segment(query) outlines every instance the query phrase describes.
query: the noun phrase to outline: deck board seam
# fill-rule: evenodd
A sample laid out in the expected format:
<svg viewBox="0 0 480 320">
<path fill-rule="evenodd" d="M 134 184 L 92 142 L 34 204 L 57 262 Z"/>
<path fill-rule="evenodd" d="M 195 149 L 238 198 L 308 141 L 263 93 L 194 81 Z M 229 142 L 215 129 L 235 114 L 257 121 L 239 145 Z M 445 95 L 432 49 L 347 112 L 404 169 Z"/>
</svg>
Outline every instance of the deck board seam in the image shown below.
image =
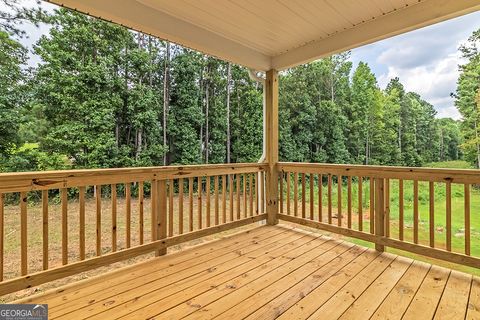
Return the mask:
<svg viewBox="0 0 480 320">
<path fill-rule="evenodd" d="M 425 281 L 432 268 L 432 265 L 429 265 L 428 269 L 419 285 L 416 289 L 416 290 L 407 306 L 404 311 L 400 319 L 403 319 L 406 313 L 410 307 L 413 301 L 414 301 L 417 294 L 420 289 Z"/>
<path fill-rule="evenodd" d="M 323 237 L 323 236 L 319 234 L 317 235 L 313 233 L 311 234 L 316 236 L 316 237 L 309 240 L 301 245 L 302 246 L 312 241 L 314 241 Z M 143 307 L 147 307 L 158 302 L 167 298 L 172 295 L 168 296 L 161 298 L 163 299 L 153 301 L 145 306 Z M 179 305 L 180 304 L 184 303 L 186 301 L 182 301 L 173 306 L 162 312 L 162 313 Z M 310 235 L 304 235 L 304 236 L 287 243 L 287 244 L 292 242 L 297 241 L 305 237 L 307 237 Z M 127 316 L 139 310 L 135 310 L 121 316 L 123 317 Z M 221 273 L 221 274 L 226 273 L 230 270 L 239 266 L 235 266 Z M 208 281 L 208 279 L 206 279 L 195 285 L 198 285 L 203 282 Z M 231 280 L 231 278 L 221 283 L 220 285 L 227 282 Z M 299 247 L 295 247 L 288 251 L 289 252 L 298 248 Z M 107 311 L 108 310 L 106 310 L 99 313 L 97 314 L 100 314 Z M 257 268 L 260 266 L 256 266 L 252 268 L 253 269 Z M 278 248 L 274 250 L 279 250 L 282 248 Z M 285 253 L 280 254 L 284 256 Z M 178 293 L 178 292 L 171 294 L 173 295 L 174 294 Z M 193 298 L 194 297 L 189 297 L 189 299 Z M 115 306 L 118 307 L 122 304 Z M 203 293 L 203 292 L 197 295 L 197 296 Z M 250 271 L 251 269 L 250 269 L 246 271 Z M 273 260 L 268 260 L 270 261 L 274 260 L 272 259 Z M 208 291 L 209 289 L 205 290 Z M 328 241 L 330 240 L 325 240 Z"/>
<path fill-rule="evenodd" d="M 339 317 L 339 319 L 345 314 L 360 297 L 370 288 L 375 281 L 383 275 L 388 269 L 398 258 L 398 256 L 397 255 L 383 270 L 383 271 L 378 274 L 365 288 L 359 295 L 355 297 L 351 304 L 345 309 Z M 359 274 L 355 275 L 358 276 L 358 275 Z"/>
<path fill-rule="evenodd" d="M 445 285 L 443 287 L 442 292 L 437 302 L 434 313 L 433 314 L 432 319 L 434 319 L 439 307 L 441 299 L 442 299 L 443 295 L 444 294 L 451 276 L 452 273 L 450 269 L 449 270 L 449 271 L 447 279 L 445 282 Z"/>
<path fill-rule="evenodd" d="M 260 247 L 256 247 L 251 251 L 261 250 L 270 245 L 275 245 L 275 243 L 273 242 Z M 245 241 L 245 246 L 243 249 L 252 247 L 251 239 Z M 94 303 L 96 304 L 111 298 L 111 296 L 107 297 L 101 297 Z M 91 307 L 93 305 L 86 305 L 74 310 L 68 313 Z M 231 259 L 226 261 L 220 262 L 216 266 L 233 261 L 238 257 L 234 257 Z M 283 232 L 281 232 L 271 237 L 262 240 L 267 240 L 278 236 L 282 236 Z M 186 268 L 180 271 L 171 273 L 174 274 L 184 272 L 190 268 Z M 148 286 L 152 281 L 137 287 L 134 289 L 140 288 L 144 286 Z M 237 267 L 243 264 L 248 262 L 247 260 L 243 263 L 238 265 L 234 265 L 229 269 Z M 125 293 L 131 291 L 131 288 L 125 291 L 119 294 Z M 236 250 L 229 251 L 229 253 L 235 252 L 238 248 L 231 248 Z M 203 272 L 207 270 L 212 267 L 209 267 L 199 272 Z M 302 235 L 299 239 L 301 239 L 309 235 Z M 101 313 L 107 311 L 106 309 L 102 311 L 98 313 Z M 168 283 L 166 286 L 173 285 Z M 298 240 L 298 239 L 294 239 L 293 241 Z M 177 282 L 182 280 L 178 280 Z M 131 300 L 125 301 L 127 302 Z M 116 307 L 118 306 L 120 305 L 116 305 Z M 157 279 L 158 280 L 161 278 Z M 148 293 L 143 293 L 146 294 Z"/>
<path fill-rule="evenodd" d="M 377 313 L 378 309 L 382 306 L 385 301 L 390 295 L 398 284 L 404 277 L 407 272 L 411 269 L 415 261 L 416 260 L 412 260 L 410 264 L 403 274 L 402 275 L 395 283 L 389 291 L 385 296 L 381 303 L 378 305 L 372 313 L 372 315 L 368 318 L 370 319 Z M 423 282 L 423 279 L 422 280 Z"/>
<path fill-rule="evenodd" d="M 339 318 L 341 318 L 360 297 L 367 292 L 370 287 L 385 273 L 388 269 L 399 257 L 397 256 L 387 266 L 365 289 L 362 293 L 358 295 L 349 307 L 341 314 Z M 414 261 L 414 260 L 410 259 L 408 263 L 408 267 L 404 270 L 399 278 L 395 282 L 390 290 L 385 296 L 380 304 L 373 310 L 372 314 L 369 318 L 373 316 L 373 315 L 383 302 L 388 296 L 389 293 L 394 289 L 397 284 L 403 277 L 408 270 L 412 265 Z"/>
<path fill-rule="evenodd" d="M 243 240 L 239 238 L 239 242 L 234 242 L 227 246 L 222 247 L 218 250 L 208 252 L 207 250 L 206 254 L 211 254 L 220 250 L 230 250 L 227 252 L 233 252 L 232 249 L 236 249 L 235 246 L 239 244 L 243 244 L 242 249 L 252 246 L 252 238 L 248 238 Z M 125 281 L 121 282 L 117 282 L 113 284 L 110 287 L 100 290 L 101 291 L 111 290 L 111 288 L 123 285 L 125 282 L 130 281 L 137 280 L 142 277 L 147 277 L 152 275 L 147 273 L 144 274 L 145 270 L 143 270 L 141 275 L 135 275 L 135 278 L 132 278 L 131 274 L 121 274 L 118 276 L 125 276 Z M 288 232 L 279 230 L 277 234 L 275 230 L 271 230 L 273 231 L 257 235 L 255 236 L 267 235 L 267 237 L 261 240 L 264 241 L 276 237 Z M 55 310 L 61 307 L 67 303 L 71 303 L 81 298 L 84 298 L 84 296 L 78 297 L 78 296 L 71 300 L 65 301 L 61 300 L 59 304 L 55 305 L 50 308 L 51 310 Z M 191 259 L 188 259 L 178 262 L 178 265 L 186 263 L 191 260 L 199 258 L 197 256 L 192 256 Z M 172 272 L 167 275 L 171 275 L 180 272 L 184 271 L 190 268 L 190 267 L 184 269 Z M 85 296 L 93 296 L 98 295 L 99 291 L 94 291 Z M 77 291 L 73 291 L 72 294 L 76 292 L 81 292 L 81 290 L 85 290 L 85 288 L 81 288 Z M 146 283 L 151 283 L 159 278 L 154 279 Z M 155 263 L 153 263 L 150 267 L 155 268 Z M 161 260 L 156 260 L 157 265 Z M 104 300 L 110 298 L 108 297 L 99 300 Z M 200 263 L 196 265 L 200 265 Z"/>
<path fill-rule="evenodd" d="M 310 248 L 310 251 L 305 251 L 298 255 L 298 256 L 291 260 L 286 261 L 278 266 L 274 267 L 270 272 L 274 272 L 273 271 L 283 267 L 284 265 L 289 263 L 313 250 L 317 250 L 321 246 L 325 245 L 326 243 L 331 242 L 335 245 L 331 248 L 333 248 L 339 245 L 344 242 L 339 242 L 335 240 L 323 236 L 319 234 L 318 239 L 325 239 L 326 241 L 317 244 L 314 248 Z M 203 308 L 227 296 L 236 291 L 232 291 L 218 298 L 211 301 L 207 304 L 202 306 Z M 243 285 L 247 285 L 269 274 L 264 274 L 259 277 L 255 278 L 248 282 Z M 289 251 L 298 250 L 306 244 L 302 244 L 293 249 Z M 194 310 L 190 315 L 201 310 Z M 322 254 L 318 254 L 320 255 L 313 257 L 310 261 L 316 258 Z M 276 258 L 277 259 L 286 254 L 287 253 L 283 253 L 283 254 Z M 227 283 L 233 279 L 228 280 L 221 284 Z M 239 277 L 237 276 L 232 279 Z M 273 261 L 275 259 L 269 261 Z M 248 270 L 250 271 L 254 269 Z"/>
<path fill-rule="evenodd" d="M 287 252 L 283 253 L 277 257 L 273 258 L 273 259 L 259 265 L 245 272 L 249 272 L 255 269 L 260 267 L 266 263 L 268 263 L 274 260 L 286 255 L 287 253 L 298 249 L 305 245 L 306 244 L 302 244 L 293 248 Z M 316 248 L 330 241 L 336 241 L 331 239 L 330 239 L 320 234 L 319 233 L 317 238 L 310 241 L 311 242 L 320 239 L 325 239 L 325 241 L 318 244 L 315 248 Z M 207 306 L 226 296 L 233 292 L 231 292 L 227 294 L 216 299 L 215 299 L 207 304 L 202 306 L 202 308 Z M 274 267 L 270 272 L 279 268 L 292 261 L 293 260 L 288 260 L 278 266 Z M 238 276 L 234 276 L 234 277 L 227 280 L 221 283 L 220 286 L 226 283 L 227 283 L 233 279 L 240 277 Z M 258 278 L 255 278 L 245 284 L 245 285 L 254 281 L 266 275 L 263 275 Z M 198 297 L 206 292 L 210 291 L 210 289 L 193 297 L 192 298 Z M 184 303 L 184 301 L 182 301 L 182 302 L 171 308 L 170 309 L 177 307 L 179 305 Z M 187 315 L 188 316 L 200 310 L 197 310 Z M 159 315 L 169 310 L 167 310 L 155 315 Z M 306 253 L 307 252 L 303 252 L 302 254 L 297 257 L 295 258 L 297 258 Z"/>
<path fill-rule="evenodd" d="M 383 253 L 378 255 L 373 259 L 366 265 L 361 269 L 350 279 L 344 284 L 340 287 L 335 292 L 330 295 L 329 299 L 328 299 L 316 308 L 306 319 L 310 319 L 314 313 L 315 314 L 321 307 L 327 303 L 339 292 L 352 281 L 357 278 L 357 276 L 361 273 L 373 263 L 382 256 L 385 254 Z"/>
<path fill-rule="evenodd" d="M 297 284 L 301 281 L 322 268 L 343 254 L 358 246 L 354 245 L 347 248 L 342 252 L 333 257 L 322 265 L 308 274 L 306 274 L 304 278 L 299 281 L 295 283 L 291 284 L 291 286 L 287 286 L 285 290 L 282 288 L 283 291 L 270 300 L 265 302 L 264 304 L 257 307 L 254 311 L 253 308 L 251 313 L 244 317 L 247 317 L 277 297 Z M 249 299 L 254 295 L 281 281 L 288 276 L 312 261 L 312 260 L 308 262 L 286 274 L 274 282 L 270 284 L 258 291 L 257 291 L 250 296 L 245 299 Z M 331 251 L 339 246 L 341 244 L 337 244 L 337 245 L 329 249 L 314 259 L 318 258 L 323 255 Z M 215 317 L 216 318 L 220 317 L 223 313 L 227 312 L 228 310 L 220 314 Z"/>
<path fill-rule="evenodd" d="M 212 240 L 208 242 L 195 245 L 191 247 L 173 253 L 169 255 L 151 259 L 134 264 L 112 271 L 107 275 L 109 279 L 114 277 L 119 274 L 127 274 L 129 271 L 132 272 L 139 266 L 145 266 L 158 263 L 158 260 L 167 257 L 172 258 L 183 255 L 199 249 L 203 246 L 208 245 L 213 245 L 222 241 L 226 241 L 252 233 L 252 231 L 263 231 L 257 235 L 267 234 L 276 230 L 274 229 L 281 229 L 292 230 L 296 228 L 285 225 L 279 226 L 267 226 L 263 225 L 258 227 L 228 235 L 221 238 Z M 64 294 L 73 290 L 77 290 L 83 288 L 84 285 L 91 286 L 92 283 L 101 282 L 105 281 L 105 275 L 98 275 L 96 276 L 78 281 L 70 285 L 66 285 L 59 288 L 54 288 L 36 295 L 35 296 L 17 300 L 13 303 L 23 303 L 32 302 L 36 299 L 49 298 L 50 295 L 57 296 L 59 293 Z M 218 250 L 219 250 L 235 244 L 231 244 L 224 247 L 219 247 Z M 62 289 L 62 293 L 58 291 Z"/>
<path fill-rule="evenodd" d="M 470 302 L 472 291 L 473 285 L 473 281 L 474 277 L 472 276 L 470 280 L 469 292 L 468 294 L 466 306 L 465 312 L 465 316 L 464 319 L 466 319 L 468 315 L 468 313 Z"/>
<path fill-rule="evenodd" d="M 291 289 L 309 277 L 313 274 L 324 268 L 331 263 L 336 259 L 345 254 L 358 248 L 362 249 L 362 246 L 354 245 L 343 252 L 334 257 L 334 258 L 318 268 L 307 275 L 302 279 L 288 287 L 284 290 L 277 295 L 262 305 L 253 310 L 247 315 L 243 318 L 245 319 L 249 317 L 253 314 Z M 352 255 L 345 266 L 347 266 L 353 261 L 360 256 L 365 252 L 366 248 L 365 247 L 363 251 L 357 252 L 351 252 L 350 254 Z M 318 287 L 324 283 L 333 276 L 337 272 L 335 272 L 327 278 L 324 279 L 315 286 L 311 291 L 315 290 Z M 272 285 L 279 282 L 281 278 L 274 283 Z"/>
</svg>

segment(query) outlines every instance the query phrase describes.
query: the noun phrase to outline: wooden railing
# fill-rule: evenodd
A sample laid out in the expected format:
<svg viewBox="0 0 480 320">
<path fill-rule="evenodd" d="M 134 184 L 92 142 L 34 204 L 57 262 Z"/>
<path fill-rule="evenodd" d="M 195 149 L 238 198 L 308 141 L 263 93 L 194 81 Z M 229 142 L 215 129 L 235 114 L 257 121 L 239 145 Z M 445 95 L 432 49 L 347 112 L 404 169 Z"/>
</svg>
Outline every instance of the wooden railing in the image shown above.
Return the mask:
<svg viewBox="0 0 480 320">
<path fill-rule="evenodd" d="M 480 171 L 376 166 L 336 165 L 300 163 L 279 163 L 279 219 L 296 223 L 371 242 L 375 244 L 377 250 L 383 251 L 385 246 L 473 267 L 480 267 L 480 247 L 478 243 L 480 239 L 480 218 L 477 212 L 471 213 L 472 195 L 480 195 L 476 187 L 480 182 Z"/>
<path fill-rule="evenodd" d="M 269 168 L 267 164 L 225 164 L 193 166 L 86 170 L 0 174 L 0 295 L 16 291 L 145 254 L 164 255 L 168 247 L 201 237 L 266 219 L 265 171 Z M 478 207 L 480 176 L 477 170 L 464 170 L 294 163 L 278 163 L 279 180 L 278 219 L 287 221 L 374 243 L 377 250 L 383 251 L 386 246 L 469 266 L 480 267 L 480 217 L 471 210 Z"/>
<path fill-rule="evenodd" d="M 0 174 L 0 295 L 27 288 L 109 264 L 153 252 L 157 255 L 165 254 L 167 247 L 198 238 L 265 219 L 264 183 L 266 166 L 262 164 L 233 164 L 229 165 L 202 165 L 198 166 L 84 170 Z"/>
</svg>

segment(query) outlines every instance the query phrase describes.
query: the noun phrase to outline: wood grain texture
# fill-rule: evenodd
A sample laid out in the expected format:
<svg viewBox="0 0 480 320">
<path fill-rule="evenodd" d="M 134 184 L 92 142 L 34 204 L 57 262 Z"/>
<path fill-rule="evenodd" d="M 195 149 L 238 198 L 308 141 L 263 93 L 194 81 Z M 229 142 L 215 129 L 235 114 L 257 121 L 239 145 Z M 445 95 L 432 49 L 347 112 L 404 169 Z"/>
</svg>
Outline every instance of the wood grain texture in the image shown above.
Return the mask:
<svg viewBox="0 0 480 320">
<path fill-rule="evenodd" d="M 53 318 L 70 318 L 74 315 L 80 318 L 103 319 L 107 317 L 123 319 L 147 318 L 164 319 L 208 319 L 212 318 L 245 319 L 376 319 L 475 319 L 479 311 L 480 282 L 470 275 L 387 253 L 381 253 L 345 242 L 282 226 L 269 226 L 257 228 L 222 240 L 200 245 L 184 251 L 120 270 L 46 293 L 18 302 L 49 303 L 49 311 Z M 223 230 L 226 226 L 217 226 L 190 233 L 189 238 Z M 116 251 L 95 259 L 97 264 L 115 260 L 121 253 Z M 186 235 L 165 239 L 161 245 L 172 245 L 186 239 Z M 35 275 L 20 285 L 37 283 L 44 280 Z M 57 268 L 56 272 L 71 273 L 71 265 Z M 146 244 L 141 250 L 157 249 L 159 244 Z M 138 253 L 138 249 L 133 248 L 125 250 L 127 257 Z M 309 219 L 284 215 L 289 218 L 318 223 Z M 90 267 L 81 262 L 76 267 L 82 269 Z M 21 284 L 9 282 L 10 288 Z M 0 294 L 7 288 L 0 284 Z M 238 226 L 241 220 L 229 224 Z M 46 277 L 54 277 L 50 270 Z M 334 229 L 339 226 L 324 224 Z M 369 237 L 376 237 L 368 233 L 364 234 Z"/>
</svg>

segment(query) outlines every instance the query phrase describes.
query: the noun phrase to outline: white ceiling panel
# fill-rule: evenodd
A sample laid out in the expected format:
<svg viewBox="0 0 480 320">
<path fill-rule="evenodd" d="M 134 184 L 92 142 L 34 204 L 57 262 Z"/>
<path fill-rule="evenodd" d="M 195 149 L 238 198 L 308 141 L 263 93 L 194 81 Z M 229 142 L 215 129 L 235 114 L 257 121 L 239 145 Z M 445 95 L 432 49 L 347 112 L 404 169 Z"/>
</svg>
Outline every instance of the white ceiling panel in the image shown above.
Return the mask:
<svg viewBox="0 0 480 320">
<path fill-rule="evenodd" d="M 49 1 L 147 33 L 226 60 L 259 70 L 274 68 L 281 70 L 287 68 L 418 28 L 478 10 L 480 9 L 480 0 L 260 0 L 101 0 L 49 0 Z"/>
</svg>

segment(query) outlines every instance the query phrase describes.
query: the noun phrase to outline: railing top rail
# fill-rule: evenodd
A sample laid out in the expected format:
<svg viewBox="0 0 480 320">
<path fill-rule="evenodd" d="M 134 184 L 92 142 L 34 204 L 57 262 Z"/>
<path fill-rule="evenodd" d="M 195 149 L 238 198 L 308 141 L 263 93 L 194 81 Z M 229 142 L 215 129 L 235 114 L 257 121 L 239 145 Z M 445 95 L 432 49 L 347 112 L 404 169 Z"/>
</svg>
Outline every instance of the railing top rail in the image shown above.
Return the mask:
<svg viewBox="0 0 480 320">
<path fill-rule="evenodd" d="M 221 175 L 239 173 L 244 173 L 264 171 L 268 165 L 262 163 L 234 163 L 230 164 L 193 165 L 183 166 L 144 167 L 130 168 L 96 169 L 66 170 L 51 171 L 29 172 L 0 173 L 0 192 L 15 192 L 39 190 L 72 187 L 99 184 L 121 183 L 126 182 L 143 181 L 155 179 L 170 179 Z"/>
<path fill-rule="evenodd" d="M 278 167 L 279 171 L 319 173 L 349 176 L 359 176 L 381 178 L 389 178 L 426 181 L 461 183 L 480 183 L 480 170 L 474 169 L 453 169 L 408 167 L 392 166 L 378 166 L 362 165 L 340 164 L 307 163 L 279 162 Z"/>
</svg>

